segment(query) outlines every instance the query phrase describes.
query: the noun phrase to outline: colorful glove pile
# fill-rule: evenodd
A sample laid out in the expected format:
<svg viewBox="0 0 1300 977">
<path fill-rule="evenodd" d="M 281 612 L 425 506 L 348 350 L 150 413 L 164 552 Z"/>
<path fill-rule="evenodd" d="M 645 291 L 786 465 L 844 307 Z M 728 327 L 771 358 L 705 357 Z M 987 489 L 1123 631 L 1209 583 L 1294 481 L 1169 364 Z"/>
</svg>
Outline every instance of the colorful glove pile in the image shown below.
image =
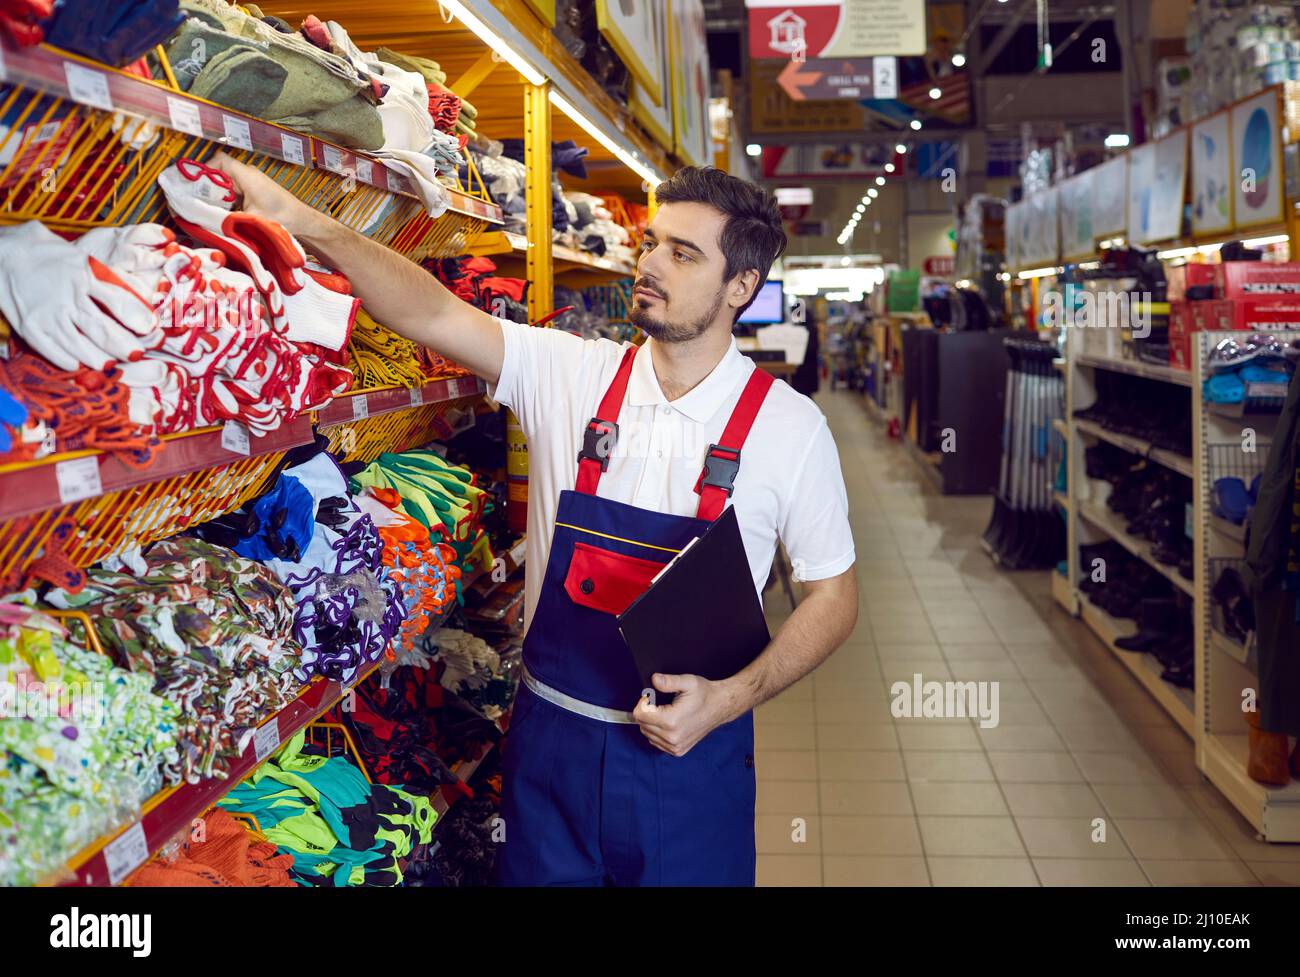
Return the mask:
<svg viewBox="0 0 1300 977">
<path fill-rule="evenodd" d="M 432 654 L 433 660 L 443 665 L 440 681 L 443 686 L 464 698 L 491 720 L 500 719 L 511 700 L 519 679 L 513 673 L 517 665 L 517 656 L 507 656 L 509 664 L 504 664 L 496 649 L 475 635 L 453 628 L 441 628 L 427 636 L 425 646 Z"/>
<path fill-rule="evenodd" d="M 491 314 L 519 322 L 528 322 L 526 300 L 529 283 L 524 280 L 496 276 L 497 265 L 486 257 L 459 256 L 454 258 L 434 259 L 425 262 L 426 269 L 459 298 Z"/>
<path fill-rule="evenodd" d="M 380 660 L 407 613 L 397 582 L 388 578 L 382 563 L 383 543 L 372 519 L 359 509 L 348 493 L 348 484 L 333 457 L 322 451 L 307 461 L 284 470 L 270 496 L 277 501 L 257 516 L 259 502 L 253 506 L 254 520 L 247 525 L 250 546 L 260 551 L 268 525 L 277 534 L 282 556 L 271 552 L 265 563 L 290 590 L 295 605 L 293 632 L 304 651 L 296 675 L 304 682 L 316 674 L 350 685 L 364 667 Z M 301 511 L 314 515 L 307 533 L 290 529 Z"/>
<path fill-rule="evenodd" d="M 399 586 L 407 615 L 393 639 L 393 650 L 398 662 L 415 649 L 418 641 L 431 626 L 439 622 L 457 602 L 457 582 L 461 576 L 454 549 L 443 543 L 433 543 L 428 528 L 401 512 L 401 497 L 395 490 L 368 488 L 355 496 L 356 505 L 374 521 L 384 545 L 382 559 L 389 578 Z"/>
<path fill-rule="evenodd" d="M 109 659 L 72 643 L 63 627 L 49 616 L 15 604 L 0 604 L 0 807 L 0 885 L 31 885 L 53 876 L 75 852 L 105 832 L 139 814 L 140 803 L 160 786 L 164 771 L 176 769 L 176 707 L 150 692 L 150 677 L 116 668 Z"/>
<path fill-rule="evenodd" d="M 415 846 L 429 844 L 437 816 L 429 799 L 383 783 L 371 784 L 354 764 L 344 757 L 326 757 L 305 746 L 305 734 L 300 731 L 273 760 L 258 767 L 250 778 L 233 789 L 219 804 L 224 809 L 254 815 L 268 840 L 293 857 L 292 878 L 304 885 L 365 886 L 394 886 L 402 884 L 403 875 L 399 860 L 409 855 Z"/>
<path fill-rule="evenodd" d="M 124 884 L 137 887 L 293 887 L 297 885 L 289 875 L 293 865 L 293 855 L 278 852 L 276 845 L 254 836 L 242 822 L 220 808 L 214 808 L 202 815 L 203 831 L 200 838 L 191 833 L 173 854 L 160 854 L 133 874 Z"/>
<path fill-rule="evenodd" d="M 429 451 L 410 451 L 401 454 L 385 453 L 361 472 L 351 478 L 349 483 L 354 495 L 366 490 L 394 490 L 400 498 L 401 511 L 430 532 L 431 538 L 450 544 L 457 554 L 457 562 L 465 563 L 486 544 L 487 538 L 480 525 L 491 499 L 490 494 L 476 484 L 475 476 L 467 467 L 452 465 L 436 453 Z M 490 549 L 485 564 L 491 566 Z"/>
<path fill-rule="evenodd" d="M 225 778 L 231 762 L 243 752 L 260 722 L 289 703 L 302 683 L 296 675 L 303 654 L 293 636 L 293 603 L 289 593 L 268 568 L 196 538 L 176 537 L 155 544 L 141 559 L 143 572 L 136 574 L 99 569 L 87 570 L 88 583 L 78 594 L 52 590 L 47 598 L 54 606 L 87 609 L 100 639 L 118 664 L 152 681 L 153 692 L 177 706 L 177 738 L 180 750 L 179 769 L 167 769 L 168 782 L 194 782 L 207 777 Z"/>
<path fill-rule="evenodd" d="M 371 318 L 363 309 L 358 313 L 348 350 L 351 357 L 351 368 L 358 380 L 360 387 L 371 387 L 394 384 L 409 387 L 421 386 L 427 379 L 419 353 L 420 347 L 413 342 L 397 335 Z"/>
</svg>

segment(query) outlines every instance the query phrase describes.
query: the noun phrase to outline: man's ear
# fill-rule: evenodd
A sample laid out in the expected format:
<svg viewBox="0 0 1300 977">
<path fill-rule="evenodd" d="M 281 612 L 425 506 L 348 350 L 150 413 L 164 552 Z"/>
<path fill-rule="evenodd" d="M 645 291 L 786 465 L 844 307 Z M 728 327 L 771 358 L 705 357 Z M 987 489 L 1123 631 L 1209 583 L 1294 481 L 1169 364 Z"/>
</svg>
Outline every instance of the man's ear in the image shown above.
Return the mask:
<svg viewBox="0 0 1300 977">
<path fill-rule="evenodd" d="M 756 269 L 748 269 L 739 273 L 728 283 L 727 294 L 728 305 L 733 309 L 737 309 L 744 305 L 756 291 L 759 283 L 759 276 Z"/>
</svg>

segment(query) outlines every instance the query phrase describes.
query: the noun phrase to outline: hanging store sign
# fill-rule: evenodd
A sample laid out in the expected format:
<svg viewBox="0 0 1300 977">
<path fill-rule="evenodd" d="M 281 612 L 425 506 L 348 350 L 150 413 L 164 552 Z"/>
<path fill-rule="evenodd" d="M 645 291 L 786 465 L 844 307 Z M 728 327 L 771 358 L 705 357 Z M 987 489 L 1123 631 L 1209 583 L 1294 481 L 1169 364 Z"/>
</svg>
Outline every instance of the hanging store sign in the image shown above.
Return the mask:
<svg viewBox="0 0 1300 977">
<path fill-rule="evenodd" d="M 847 143 L 824 143 L 790 146 L 769 146 L 763 149 L 762 168 L 764 179 L 778 179 L 818 177 L 873 177 L 884 173 L 884 165 L 892 160 L 892 147 Z"/>
<path fill-rule="evenodd" d="M 868 127 L 870 116 L 859 102 L 851 100 L 817 100 L 795 101 L 783 89 L 779 81 L 780 74 L 788 65 L 775 61 L 750 60 L 750 132 L 755 135 L 785 135 L 789 134 L 861 131 Z"/>
<path fill-rule="evenodd" d="M 850 59 L 815 59 L 804 62 L 792 61 L 785 65 L 777 79 L 783 90 L 795 101 L 840 99 L 895 98 L 898 94 L 898 72 L 897 59 L 892 57 Z"/>
<path fill-rule="evenodd" d="M 924 55 L 926 51 L 926 0 L 823 0 L 809 3 L 785 0 L 745 0 L 749 11 L 750 57 L 771 59 L 796 59 Z"/>
</svg>

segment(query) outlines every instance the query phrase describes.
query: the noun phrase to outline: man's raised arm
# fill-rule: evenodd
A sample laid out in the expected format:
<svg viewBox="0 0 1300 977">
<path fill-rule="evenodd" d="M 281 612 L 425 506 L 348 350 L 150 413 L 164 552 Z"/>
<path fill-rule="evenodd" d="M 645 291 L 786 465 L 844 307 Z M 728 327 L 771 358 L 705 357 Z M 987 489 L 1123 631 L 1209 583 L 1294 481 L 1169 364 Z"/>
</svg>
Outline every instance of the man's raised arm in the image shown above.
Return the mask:
<svg viewBox="0 0 1300 977">
<path fill-rule="evenodd" d="M 262 172 L 219 152 L 211 164 L 231 177 L 243 199 L 242 209 L 279 223 L 311 253 L 324 260 L 350 280 L 354 292 L 374 319 L 398 334 L 430 348 L 467 368 L 490 383 L 498 382 L 505 348 L 500 325 L 495 318 L 457 298 L 425 269 L 303 203 Z"/>
</svg>

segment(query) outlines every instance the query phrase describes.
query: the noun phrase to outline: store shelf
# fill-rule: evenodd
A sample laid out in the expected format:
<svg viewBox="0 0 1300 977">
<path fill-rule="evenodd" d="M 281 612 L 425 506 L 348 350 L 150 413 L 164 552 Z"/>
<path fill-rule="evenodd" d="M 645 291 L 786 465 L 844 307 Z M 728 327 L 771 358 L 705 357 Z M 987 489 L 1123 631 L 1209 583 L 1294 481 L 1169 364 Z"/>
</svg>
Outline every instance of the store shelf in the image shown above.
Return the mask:
<svg viewBox="0 0 1300 977">
<path fill-rule="evenodd" d="M 1054 418 L 1052 422 L 1053 428 L 1064 438 L 1068 440 L 1070 434 L 1069 425 L 1067 421 L 1061 418 Z"/>
<path fill-rule="evenodd" d="M 1208 733 L 1203 736 L 1200 754 L 1202 771 L 1268 842 L 1300 842 L 1300 781 L 1293 780 L 1286 787 L 1268 787 L 1253 780 L 1246 774 L 1249 752 L 1248 735 L 1244 732 L 1240 734 Z M 1246 721 L 1242 718 L 1241 723 L 1244 730 Z"/>
<path fill-rule="evenodd" d="M 1254 673 L 1258 671 L 1257 655 L 1253 635 L 1247 643 L 1243 643 L 1212 627 L 1208 631 L 1210 644 L 1212 648 L 1225 654 Z"/>
<path fill-rule="evenodd" d="M 480 766 L 495 748 L 495 743 L 488 743 L 477 758 L 459 763 L 453 771 L 461 783 L 468 783 Z M 445 787 L 440 787 L 435 792 L 431 800 L 432 805 L 439 821 L 445 816 L 461 795 L 457 793 L 451 793 Z"/>
<path fill-rule="evenodd" d="M 1195 738 L 1195 711 L 1192 691 L 1172 685 L 1161 678 L 1163 667 L 1155 657 L 1149 654 L 1124 651 L 1115 646 L 1115 639 L 1134 632 L 1135 628 L 1121 623 L 1081 595 L 1079 599 L 1082 619 L 1170 715 L 1189 737 Z"/>
<path fill-rule="evenodd" d="M 1177 473 L 1189 478 L 1194 476 L 1194 467 L 1192 459 L 1174 452 L 1152 446 L 1151 443 L 1142 439 L 1110 431 L 1095 422 L 1086 419 L 1076 418 L 1074 422 L 1076 430 L 1112 444 L 1145 458 L 1148 458 Z"/>
<path fill-rule="evenodd" d="M 480 378 L 472 376 L 429 381 L 421 388 L 410 388 L 395 386 L 343 394 L 317 413 L 318 426 L 327 427 L 431 404 L 447 403 L 468 397 L 478 396 L 486 391 L 486 385 Z"/>
<path fill-rule="evenodd" d="M 1240 552 L 1244 558 L 1245 553 L 1247 525 L 1234 523 L 1220 516 L 1211 513 L 1210 520 L 1211 528 L 1223 539 L 1233 544 Z"/>
<path fill-rule="evenodd" d="M 1079 598 L 1065 575 L 1053 570 L 1051 574 L 1051 587 L 1053 597 L 1062 608 L 1072 615 L 1077 615 L 1079 611 Z"/>
<path fill-rule="evenodd" d="M 1073 361 L 1079 365 L 1128 374 L 1188 387 L 1192 386 L 1192 378 L 1189 371 L 1145 363 L 1141 361 L 1106 357 L 1089 354 L 1077 354 Z"/>
<path fill-rule="evenodd" d="M 1210 414 L 1220 417 L 1236 420 L 1248 417 L 1269 417 L 1276 418 L 1280 416 L 1281 410 L 1280 406 L 1270 407 L 1252 407 L 1244 403 L 1228 404 L 1213 402 L 1205 402 L 1206 409 Z"/>
<path fill-rule="evenodd" d="M 1178 573 L 1176 568 L 1167 566 L 1156 561 L 1152 555 L 1153 545 L 1130 535 L 1125 531 L 1124 526 L 1107 511 L 1101 509 L 1091 503 L 1079 501 L 1076 505 L 1077 512 L 1085 519 L 1120 544 L 1132 554 L 1145 562 L 1168 579 L 1177 587 L 1189 596 L 1195 597 L 1195 586 L 1193 581 L 1186 580 Z"/>
<path fill-rule="evenodd" d="M 163 437 L 163 446 L 150 466 L 144 469 L 131 468 L 115 456 L 99 451 L 84 451 L 60 453 L 36 462 L 14 464 L 0 467 L 0 523 L 98 497 L 105 494 L 147 485 L 248 459 L 255 459 L 310 443 L 314 437 L 309 416 L 300 416 L 262 437 L 248 437 L 248 453 L 223 446 L 223 427 L 210 427 Z M 71 477 L 88 469 L 89 463 L 83 459 L 94 459 L 98 469 L 98 489 L 92 476 L 87 480 Z"/>
<path fill-rule="evenodd" d="M 63 881 L 67 885 L 101 886 L 116 885 L 179 833 L 190 830 L 192 823 L 272 755 L 277 747 L 340 702 L 350 686 L 318 678 L 304 688 L 297 699 L 266 721 L 259 729 L 275 724 L 279 733 L 273 737 L 259 735 L 250 740 L 241 757 L 234 762 L 226 779 L 211 779 L 164 790 L 145 804 L 141 817 L 137 821 L 89 847 L 69 862 L 72 878 Z M 378 666 L 377 662 L 368 667 L 353 685 L 361 683 Z M 137 852 L 126 861 L 118 861 L 118 853 Z M 110 872 L 110 856 L 114 863 L 114 871 Z"/>
<path fill-rule="evenodd" d="M 386 191 L 414 197 L 410 182 L 377 159 L 174 90 L 164 84 L 128 74 L 49 46 L 17 48 L 6 37 L 0 43 L 0 78 L 9 83 L 35 89 L 101 111 L 126 111 L 166 130 L 205 140 L 232 149 L 244 149 L 303 167 L 317 167 Z M 450 211 L 497 224 L 502 221 L 500 206 L 449 185 Z"/>
<path fill-rule="evenodd" d="M 1071 507 L 1071 502 L 1066 494 L 1058 491 L 1053 491 L 1052 496 L 1055 503 L 1068 511 Z"/>
</svg>

